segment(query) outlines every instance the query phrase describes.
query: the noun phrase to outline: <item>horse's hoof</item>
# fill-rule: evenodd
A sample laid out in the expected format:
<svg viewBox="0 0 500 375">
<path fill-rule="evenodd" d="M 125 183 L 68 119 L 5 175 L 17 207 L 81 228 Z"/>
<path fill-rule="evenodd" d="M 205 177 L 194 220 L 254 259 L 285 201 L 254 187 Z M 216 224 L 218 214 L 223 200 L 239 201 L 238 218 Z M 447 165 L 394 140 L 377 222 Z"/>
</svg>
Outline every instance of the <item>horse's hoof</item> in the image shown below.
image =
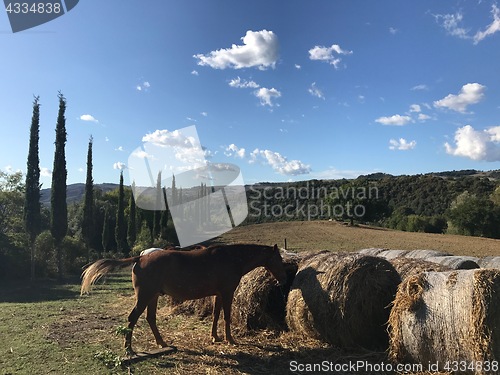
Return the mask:
<svg viewBox="0 0 500 375">
<path fill-rule="evenodd" d="M 131 357 L 137 354 L 136 353 L 132 348 L 126 348 L 126 355 L 129 357 Z"/>
<path fill-rule="evenodd" d="M 159 347 L 164 348 L 168 346 L 165 342 L 162 342 L 157 344 Z"/>
<path fill-rule="evenodd" d="M 222 341 L 219 337 L 215 336 L 216 337 L 212 337 L 212 343 L 222 342 Z"/>
<path fill-rule="evenodd" d="M 234 339 L 230 338 L 232 339 L 226 339 L 226 341 L 229 345 L 236 346 L 237 344 Z"/>
</svg>

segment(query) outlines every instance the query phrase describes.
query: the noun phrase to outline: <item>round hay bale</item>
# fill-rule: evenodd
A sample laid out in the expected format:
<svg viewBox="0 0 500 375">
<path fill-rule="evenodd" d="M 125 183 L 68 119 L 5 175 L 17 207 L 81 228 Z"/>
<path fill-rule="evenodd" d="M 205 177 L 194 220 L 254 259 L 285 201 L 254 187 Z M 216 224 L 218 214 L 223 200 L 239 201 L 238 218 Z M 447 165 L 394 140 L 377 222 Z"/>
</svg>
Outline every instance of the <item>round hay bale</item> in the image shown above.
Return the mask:
<svg viewBox="0 0 500 375">
<path fill-rule="evenodd" d="M 500 256 L 487 256 L 489 257 L 480 258 L 477 263 L 482 268 L 489 268 L 500 269 Z"/>
<path fill-rule="evenodd" d="M 167 295 L 167 300 L 166 304 L 169 309 L 168 315 L 191 315 L 199 317 L 201 320 L 212 315 L 214 303 L 214 296 L 211 296 L 193 300 L 178 301 L 174 299 Z"/>
<path fill-rule="evenodd" d="M 301 264 L 290 291 L 286 308 L 286 321 L 289 328 L 297 333 L 325 341 L 334 346 L 345 348 L 363 348 L 377 350 L 387 350 L 388 338 L 385 326 L 389 315 L 389 306 L 393 299 L 401 278 L 389 262 L 381 258 L 361 255 L 356 253 L 344 254 L 329 253 L 318 255 Z"/>
<path fill-rule="evenodd" d="M 424 259 L 430 257 L 450 256 L 451 254 L 444 252 L 436 250 L 410 250 L 405 256 L 406 258 L 419 259 Z"/>
<path fill-rule="evenodd" d="M 234 296 L 232 314 L 232 322 L 242 331 L 249 331 L 263 329 L 279 331 L 286 329 L 285 316 L 287 298 L 298 268 L 298 258 L 283 258 L 287 275 L 287 282 L 282 286 L 278 286 L 275 279 L 272 276 L 265 268 L 260 267 L 243 276 L 235 292 Z"/>
<path fill-rule="evenodd" d="M 399 274 L 402 280 L 403 280 L 409 277 L 414 276 L 423 272 L 428 272 L 430 271 L 441 272 L 453 270 L 450 267 L 421 259 L 399 258 L 394 259 L 389 261 L 394 267 Z"/>
<path fill-rule="evenodd" d="M 430 257 L 425 259 L 425 260 L 447 266 L 454 270 L 465 269 L 475 269 L 480 267 L 476 262 L 480 259 L 475 257 L 459 256 L 441 256 L 439 257 Z"/>
<path fill-rule="evenodd" d="M 500 282 L 500 271 L 496 270 L 475 269 L 445 272 L 428 272 L 406 279 L 399 287 L 389 319 L 389 331 L 390 339 L 389 356 L 392 361 L 402 363 L 439 363 L 439 371 L 448 370 L 443 366 L 454 361 L 476 364 L 480 362 L 485 365 L 487 361 L 500 361 L 500 355 Z M 479 368 L 473 369 L 469 368 L 459 373 L 484 373 Z"/>
<path fill-rule="evenodd" d="M 387 250 L 389 249 L 377 248 L 365 248 L 367 249 L 362 249 L 358 251 L 359 254 L 372 256 L 376 256 L 382 252 Z"/>
<path fill-rule="evenodd" d="M 410 251 L 406 250 L 387 250 L 380 252 L 377 256 L 384 258 L 388 260 L 397 258 L 402 257 L 403 257 Z"/>
</svg>

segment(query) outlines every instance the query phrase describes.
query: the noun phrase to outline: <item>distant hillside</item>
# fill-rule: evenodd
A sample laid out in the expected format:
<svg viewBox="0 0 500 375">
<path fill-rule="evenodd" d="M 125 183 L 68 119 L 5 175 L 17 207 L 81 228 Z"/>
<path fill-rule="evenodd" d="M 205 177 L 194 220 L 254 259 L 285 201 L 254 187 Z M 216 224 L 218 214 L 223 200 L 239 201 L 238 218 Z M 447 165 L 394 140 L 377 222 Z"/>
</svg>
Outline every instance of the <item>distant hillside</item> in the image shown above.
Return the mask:
<svg viewBox="0 0 500 375">
<path fill-rule="evenodd" d="M 444 179 L 459 179 L 467 177 L 485 177 L 492 181 L 496 181 L 500 180 L 500 170 L 485 171 L 471 170 L 462 170 L 458 171 L 433 172 L 425 174 L 420 176 L 440 177 Z M 67 186 L 67 203 L 73 203 L 78 202 L 83 198 L 85 189 L 85 183 L 75 183 Z M 413 177 L 411 176 L 393 176 L 393 175 L 380 172 L 357 177 L 360 179 L 364 179 L 372 181 L 390 181 L 403 180 L 407 177 Z M 101 184 L 96 184 L 94 188 L 102 190 L 103 193 L 116 189 L 120 185 L 112 183 L 105 183 Z M 43 205 L 50 206 L 50 188 L 41 190 L 41 202 Z M 261 183 L 256 185 L 263 186 L 279 186 L 299 184 L 307 181 L 300 181 L 302 182 L 290 183 L 286 182 L 274 183 Z M 323 184 L 327 184 L 329 180 L 318 181 L 314 180 L 319 184 L 316 186 Z"/>
<path fill-rule="evenodd" d="M 71 184 L 67 186 L 67 204 L 75 203 L 81 201 L 84 195 L 85 191 L 85 183 L 77 183 L 75 184 Z M 50 206 L 51 194 L 51 188 L 41 189 L 41 197 L 40 201 L 42 205 Z M 120 186 L 117 184 L 107 183 L 93 185 L 95 189 L 100 189 L 103 193 L 114 190 Z"/>
</svg>

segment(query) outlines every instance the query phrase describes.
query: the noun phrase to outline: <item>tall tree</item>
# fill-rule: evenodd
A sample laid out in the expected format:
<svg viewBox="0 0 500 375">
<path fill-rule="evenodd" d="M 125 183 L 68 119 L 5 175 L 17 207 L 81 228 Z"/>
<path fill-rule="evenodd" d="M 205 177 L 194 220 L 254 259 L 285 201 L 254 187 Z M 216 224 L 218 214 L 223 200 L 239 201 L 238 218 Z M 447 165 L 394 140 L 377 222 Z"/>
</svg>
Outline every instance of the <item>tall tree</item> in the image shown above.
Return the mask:
<svg viewBox="0 0 500 375">
<path fill-rule="evenodd" d="M 41 232 L 41 218 L 40 195 L 40 187 L 39 148 L 39 118 L 40 110 L 39 97 L 35 96 L 33 103 L 33 111 L 30 132 L 29 152 L 28 153 L 26 178 L 24 210 L 23 212 L 24 224 L 25 229 L 29 236 L 29 243 L 31 259 L 31 269 L 30 274 L 33 281 L 35 277 L 35 242 L 36 236 Z"/>
<path fill-rule="evenodd" d="M 126 226 L 124 212 L 125 209 L 124 204 L 124 190 L 123 175 L 123 171 L 121 171 L 120 176 L 119 192 L 117 212 L 116 222 L 115 237 L 116 242 L 117 246 L 117 251 L 120 253 L 128 253 L 127 235 L 126 230 Z"/>
<path fill-rule="evenodd" d="M 161 230 L 161 219 L 162 211 L 161 211 L 163 196 L 161 185 L 161 170 L 157 176 L 156 193 L 156 197 L 154 214 L 153 221 L 153 237 L 155 240 L 160 236 Z"/>
<path fill-rule="evenodd" d="M 51 232 L 55 242 L 58 272 L 59 281 L 63 276 L 63 266 L 62 239 L 66 236 L 68 225 L 67 214 L 66 187 L 67 174 L 65 152 L 66 136 L 67 138 L 65 113 L 66 107 L 66 99 L 60 91 L 58 95 L 59 101 L 59 108 L 56 129 L 56 136 L 54 162 L 52 175 L 51 196 Z"/>
<path fill-rule="evenodd" d="M 127 239 L 129 247 L 132 248 L 136 242 L 137 236 L 137 231 L 136 208 L 133 193 L 135 190 L 135 181 L 132 186 L 132 193 L 129 200 L 129 217 L 127 229 Z"/>
<path fill-rule="evenodd" d="M 82 232 L 82 236 L 87 249 L 87 263 L 90 258 L 90 251 L 94 238 L 95 231 L 94 214 L 94 188 L 92 172 L 93 166 L 92 162 L 93 156 L 92 152 L 93 146 L 93 137 L 90 136 L 88 147 L 87 160 L 87 171 L 85 189 L 83 213 Z"/>
</svg>

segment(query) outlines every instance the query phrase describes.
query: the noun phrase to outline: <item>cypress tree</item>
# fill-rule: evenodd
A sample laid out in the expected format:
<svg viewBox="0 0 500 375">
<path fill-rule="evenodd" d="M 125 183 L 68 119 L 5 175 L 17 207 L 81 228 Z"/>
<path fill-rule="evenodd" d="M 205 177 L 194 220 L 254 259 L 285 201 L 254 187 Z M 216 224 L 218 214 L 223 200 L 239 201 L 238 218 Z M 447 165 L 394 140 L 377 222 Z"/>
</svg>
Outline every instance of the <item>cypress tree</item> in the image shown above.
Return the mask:
<svg viewBox="0 0 500 375">
<path fill-rule="evenodd" d="M 66 187 L 67 172 L 66 165 L 65 151 L 66 135 L 67 137 L 65 121 L 66 100 L 60 91 L 58 95 L 59 101 L 59 108 L 56 129 L 56 134 L 54 163 L 52 176 L 51 195 L 51 232 L 55 243 L 58 272 L 58 278 L 62 281 L 63 273 L 63 266 L 62 241 L 67 232 L 68 224 L 67 216 Z"/>
<path fill-rule="evenodd" d="M 104 252 L 109 251 L 111 250 L 113 246 L 111 226 L 111 222 L 109 205 L 106 205 L 104 214 L 104 218 L 102 236 L 102 245 Z"/>
<path fill-rule="evenodd" d="M 156 194 L 155 209 L 154 213 L 153 222 L 153 238 L 156 239 L 160 236 L 161 230 L 161 218 L 162 212 L 160 209 L 162 205 L 162 200 L 163 198 L 161 184 L 161 171 L 157 174 Z"/>
<path fill-rule="evenodd" d="M 87 263 L 90 258 L 90 250 L 94 236 L 95 231 L 94 220 L 94 189 L 92 173 L 93 166 L 92 163 L 92 156 L 93 138 L 94 137 L 90 136 L 88 147 L 87 160 L 87 171 L 85 189 L 83 213 L 82 232 L 82 236 L 86 246 L 87 250 Z"/>
<path fill-rule="evenodd" d="M 129 217 L 127 231 L 127 239 L 129 247 L 131 248 L 133 247 L 135 243 L 137 238 L 137 234 L 136 207 L 133 195 L 132 193 L 129 200 Z M 135 190 L 135 182 L 132 187 L 132 192 L 136 191 Z"/>
<path fill-rule="evenodd" d="M 24 211 L 24 223 L 25 229 L 29 236 L 29 242 L 31 258 L 31 279 L 34 280 L 35 276 L 35 240 L 41 229 L 40 187 L 39 148 L 39 111 L 40 107 L 38 95 L 33 100 L 33 111 L 30 132 L 29 152 L 28 153 L 26 179 Z"/>
<path fill-rule="evenodd" d="M 123 253 L 128 252 L 127 235 L 126 230 L 126 226 L 124 212 L 125 209 L 124 204 L 124 192 L 123 175 L 123 171 L 121 171 L 120 176 L 119 192 L 117 213 L 116 220 L 115 238 L 118 252 Z"/>
</svg>

